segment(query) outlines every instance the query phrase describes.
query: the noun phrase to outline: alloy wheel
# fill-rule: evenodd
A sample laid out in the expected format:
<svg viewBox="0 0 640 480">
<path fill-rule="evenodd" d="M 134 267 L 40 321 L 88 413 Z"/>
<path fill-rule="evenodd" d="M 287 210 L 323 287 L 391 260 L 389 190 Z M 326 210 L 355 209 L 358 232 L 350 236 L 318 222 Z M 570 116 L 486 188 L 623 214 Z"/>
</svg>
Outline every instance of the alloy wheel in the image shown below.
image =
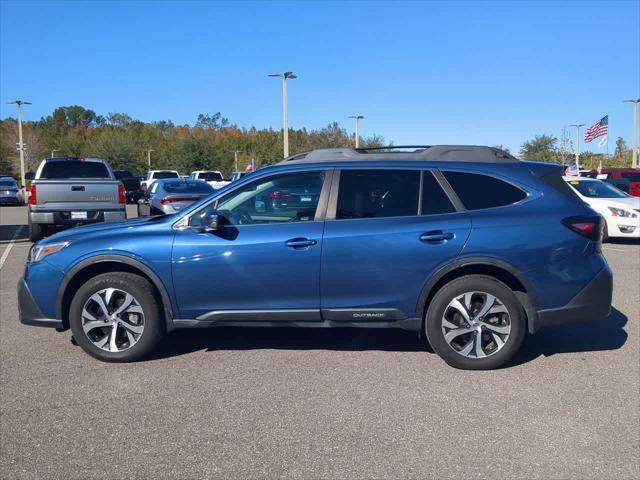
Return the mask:
<svg viewBox="0 0 640 480">
<path fill-rule="evenodd" d="M 495 296 L 485 292 L 475 291 L 470 291 L 455 297 L 447 306 L 442 317 L 442 332 L 449 347 L 462 356 L 469 358 L 482 358 L 490 356 L 501 350 L 508 340 L 511 333 L 511 317 L 504 303 Z"/>
<path fill-rule="evenodd" d="M 90 296 L 86 301 L 82 310 L 82 327 L 87 338 L 97 347 L 108 352 L 119 352 L 129 349 L 139 341 L 144 330 L 144 312 L 138 300 L 129 293 L 123 290 L 115 288 L 107 288 L 98 291 Z"/>
</svg>

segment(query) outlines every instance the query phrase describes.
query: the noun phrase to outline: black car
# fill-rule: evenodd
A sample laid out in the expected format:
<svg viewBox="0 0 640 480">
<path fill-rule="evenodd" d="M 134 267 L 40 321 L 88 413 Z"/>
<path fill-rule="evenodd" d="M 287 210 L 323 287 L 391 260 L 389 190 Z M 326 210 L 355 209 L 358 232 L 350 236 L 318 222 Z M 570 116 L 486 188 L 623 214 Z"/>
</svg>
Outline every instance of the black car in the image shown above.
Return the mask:
<svg viewBox="0 0 640 480">
<path fill-rule="evenodd" d="M 122 182 L 125 188 L 126 196 L 127 203 L 137 203 L 143 194 L 140 183 L 140 177 L 135 177 L 129 170 L 123 169 L 118 170 L 114 170 L 114 174 L 116 178 Z"/>
</svg>

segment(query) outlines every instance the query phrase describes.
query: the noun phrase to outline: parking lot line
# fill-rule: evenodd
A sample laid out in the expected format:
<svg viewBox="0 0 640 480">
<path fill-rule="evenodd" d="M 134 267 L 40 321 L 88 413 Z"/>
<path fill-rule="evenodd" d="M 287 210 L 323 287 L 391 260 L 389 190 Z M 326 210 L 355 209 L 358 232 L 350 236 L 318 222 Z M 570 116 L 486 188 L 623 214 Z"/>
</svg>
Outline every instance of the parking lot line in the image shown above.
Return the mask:
<svg viewBox="0 0 640 480">
<path fill-rule="evenodd" d="M 4 251 L 1 257 L 0 258 L 0 269 L 2 268 L 10 252 L 13 247 L 16 237 L 17 238 L 21 231 L 24 225 L 20 225 L 16 230 L 11 240 Z"/>
</svg>

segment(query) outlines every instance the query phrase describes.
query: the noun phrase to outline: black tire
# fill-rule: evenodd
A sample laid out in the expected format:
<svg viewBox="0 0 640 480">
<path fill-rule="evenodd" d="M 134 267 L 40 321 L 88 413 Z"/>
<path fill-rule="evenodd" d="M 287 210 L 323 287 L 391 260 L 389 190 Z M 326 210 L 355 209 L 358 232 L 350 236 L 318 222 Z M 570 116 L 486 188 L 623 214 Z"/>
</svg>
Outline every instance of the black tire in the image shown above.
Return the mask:
<svg viewBox="0 0 640 480">
<path fill-rule="evenodd" d="M 434 351 L 449 365 L 456 368 L 471 370 L 485 370 L 498 368 L 508 362 L 520 348 L 526 332 L 526 317 L 521 304 L 511 289 L 501 282 L 492 277 L 481 275 L 468 275 L 454 280 L 442 287 L 434 296 L 428 308 L 425 320 L 425 332 L 428 340 Z M 442 326 L 446 308 L 450 302 L 467 292 L 485 292 L 496 297 L 507 309 L 510 320 L 511 330 L 503 345 L 493 353 L 481 358 L 465 356 L 455 350 L 445 339 Z M 492 335 L 488 330 L 484 335 Z"/>
<path fill-rule="evenodd" d="M 156 298 L 154 287 L 147 279 L 135 274 L 124 272 L 110 272 L 93 277 L 88 281 L 77 291 L 72 300 L 69 312 L 69 322 L 74 339 L 85 352 L 97 359 L 107 362 L 133 362 L 146 356 L 155 348 L 165 335 L 166 329 L 161 306 Z M 123 350 L 115 352 L 106 351 L 95 345 L 88 337 L 83 328 L 82 312 L 86 302 L 93 294 L 107 288 L 116 288 L 132 295 L 139 304 L 142 309 L 144 317 L 144 329 L 135 344 Z"/>
<path fill-rule="evenodd" d="M 29 236 L 29 240 L 34 243 L 38 242 L 40 240 L 44 237 L 44 228 L 42 225 L 33 223 L 30 220 L 28 223 L 29 230 L 28 234 Z"/>
</svg>

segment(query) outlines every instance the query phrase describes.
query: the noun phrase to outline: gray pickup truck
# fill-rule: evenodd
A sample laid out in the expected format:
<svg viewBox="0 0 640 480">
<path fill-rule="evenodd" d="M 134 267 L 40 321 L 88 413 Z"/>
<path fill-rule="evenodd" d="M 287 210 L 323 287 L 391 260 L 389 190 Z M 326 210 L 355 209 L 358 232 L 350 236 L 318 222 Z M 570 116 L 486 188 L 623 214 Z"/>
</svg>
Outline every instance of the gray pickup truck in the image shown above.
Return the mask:
<svg viewBox="0 0 640 480">
<path fill-rule="evenodd" d="M 34 242 L 39 240 L 52 228 L 66 228 L 89 223 L 123 220 L 126 219 L 126 192 L 123 184 L 115 178 L 113 171 L 106 160 L 94 158 L 48 158 L 42 161 L 28 190 L 28 211 L 29 239 Z"/>
</svg>

